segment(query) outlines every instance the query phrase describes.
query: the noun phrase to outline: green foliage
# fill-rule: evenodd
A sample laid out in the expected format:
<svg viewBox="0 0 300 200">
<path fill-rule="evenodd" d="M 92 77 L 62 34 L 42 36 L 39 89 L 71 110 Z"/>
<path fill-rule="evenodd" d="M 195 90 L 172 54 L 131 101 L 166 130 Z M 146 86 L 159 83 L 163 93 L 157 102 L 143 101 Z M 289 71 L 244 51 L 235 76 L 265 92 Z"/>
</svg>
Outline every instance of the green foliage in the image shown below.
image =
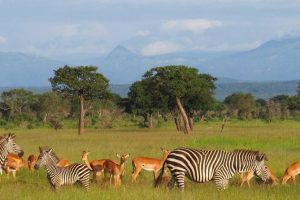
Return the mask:
<svg viewBox="0 0 300 200">
<path fill-rule="evenodd" d="M 2 102 L 1 107 L 2 110 L 6 110 L 8 115 L 8 117 L 12 117 L 13 118 L 17 116 L 17 115 L 21 115 L 23 112 L 27 112 L 30 111 L 32 105 L 34 104 L 35 100 L 34 96 L 32 92 L 21 88 L 22 89 L 13 89 L 8 91 L 4 91 L 1 95 Z"/>
<path fill-rule="evenodd" d="M 78 96 L 83 95 L 87 99 L 97 98 L 101 99 L 107 97 L 109 93 L 108 88 L 108 80 L 101 74 L 97 72 L 97 67 L 91 66 L 85 66 L 71 67 L 67 65 L 54 71 L 55 75 L 51 78 L 49 80 L 51 83 L 53 91 L 57 91 L 67 95 L 76 95 Z"/>
<path fill-rule="evenodd" d="M 253 111 L 255 111 L 256 105 L 255 98 L 250 94 L 245 94 L 240 92 L 238 93 L 234 93 L 225 98 L 224 102 L 234 113 L 235 111 L 237 115 L 243 118 L 250 118 L 253 116 L 250 116 Z"/>
</svg>

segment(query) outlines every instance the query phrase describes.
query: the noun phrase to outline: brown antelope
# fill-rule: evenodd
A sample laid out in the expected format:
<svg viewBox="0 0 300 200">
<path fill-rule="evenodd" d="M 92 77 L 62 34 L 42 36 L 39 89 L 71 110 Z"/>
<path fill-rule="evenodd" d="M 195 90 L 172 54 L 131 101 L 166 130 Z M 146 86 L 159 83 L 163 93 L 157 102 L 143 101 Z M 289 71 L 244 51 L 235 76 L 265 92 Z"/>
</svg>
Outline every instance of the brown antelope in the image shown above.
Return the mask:
<svg viewBox="0 0 300 200">
<path fill-rule="evenodd" d="M 161 150 L 163 153 L 162 159 L 151 158 L 147 157 L 137 157 L 132 160 L 132 165 L 133 169 L 132 176 L 132 183 L 136 182 L 136 179 L 142 169 L 146 170 L 147 171 L 153 171 L 154 182 L 164 162 L 169 154 L 169 151 L 165 149 L 161 148 Z"/>
<path fill-rule="evenodd" d="M 250 181 L 254 176 L 254 172 L 253 171 L 247 172 L 245 176 L 243 175 L 245 174 L 241 174 L 240 179 L 241 177 L 241 186 L 243 186 L 243 185 L 246 181 L 249 188 L 250 186 Z M 271 167 L 267 167 L 268 172 L 270 176 L 270 178 L 272 185 L 277 185 L 279 181 L 277 177 L 276 176 L 270 168 Z"/>
<path fill-rule="evenodd" d="M 34 169 L 34 165 L 35 165 L 37 160 L 37 156 L 33 154 L 29 155 L 29 156 L 27 160 L 28 164 L 28 169 L 31 171 L 35 170 Z"/>
<path fill-rule="evenodd" d="M 129 156 L 129 154 L 123 155 L 116 154 L 119 159 L 120 157 L 120 164 L 117 164 L 110 160 L 105 160 L 103 164 L 104 173 L 106 173 L 110 174 L 110 187 L 111 185 L 111 179 L 113 176 L 114 180 L 114 186 L 121 186 L 121 178 L 123 175 L 124 171 L 124 167 L 126 160 Z"/>
<path fill-rule="evenodd" d="M 86 165 L 87 167 L 93 171 L 93 179 L 95 180 L 97 176 L 100 176 L 104 170 L 103 165 L 103 163 L 107 160 L 109 160 L 115 163 L 117 163 L 113 160 L 107 159 L 96 160 L 90 161 L 88 160 L 88 156 L 90 152 L 88 151 L 82 151 L 82 160 Z M 106 180 L 106 177 L 105 178 Z"/>
<path fill-rule="evenodd" d="M 7 156 L 7 158 L 4 165 L 4 169 L 8 175 L 8 177 L 11 172 L 14 178 L 16 178 L 16 172 L 23 166 L 27 168 L 26 162 L 24 161 L 22 157 L 20 157 L 17 155 L 9 153 Z"/>
<path fill-rule="evenodd" d="M 292 178 L 293 183 L 296 184 L 296 174 L 297 176 L 300 172 L 300 161 L 296 161 L 298 162 L 295 162 L 289 165 L 285 172 L 283 177 L 282 184 L 286 184 L 288 180 Z"/>
<path fill-rule="evenodd" d="M 68 160 L 64 159 L 60 159 L 57 164 L 58 167 L 66 168 L 66 167 L 70 166 L 70 162 Z"/>
</svg>

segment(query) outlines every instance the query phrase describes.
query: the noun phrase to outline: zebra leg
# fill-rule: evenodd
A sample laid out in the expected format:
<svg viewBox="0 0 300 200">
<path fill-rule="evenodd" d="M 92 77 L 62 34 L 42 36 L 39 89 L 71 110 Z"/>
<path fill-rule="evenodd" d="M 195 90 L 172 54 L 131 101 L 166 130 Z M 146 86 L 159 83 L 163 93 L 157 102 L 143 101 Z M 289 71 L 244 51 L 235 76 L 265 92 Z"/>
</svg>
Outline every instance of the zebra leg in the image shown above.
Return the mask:
<svg viewBox="0 0 300 200">
<path fill-rule="evenodd" d="M 227 179 L 215 179 L 215 183 L 217 188 L 220 190 L 224 190 L 228 188 L 229 180 Z"/>
<path fill-rule="evenodd" d="M 85 188 L 88 192 L 90 188 L 90 184 L 89 177 L 83 177 L 80 181 L 84 188 Z"/>
<path fill-rule="evenodd" d="M 169 189 L 173 189 L 173 188 L 175 184 L 175 177 L 172 175 L 171 174 L 171 178 L 167 185 L 167 186 Z"/>
<path fill-rule="evenodd" d="M 178 173 L 174 174 L 176 182 L 177 185 L 180 190 L 183 191 L 184 189 L 184 183 L 185 173 L 183 172 L 176 172 Z"/>
</svg>

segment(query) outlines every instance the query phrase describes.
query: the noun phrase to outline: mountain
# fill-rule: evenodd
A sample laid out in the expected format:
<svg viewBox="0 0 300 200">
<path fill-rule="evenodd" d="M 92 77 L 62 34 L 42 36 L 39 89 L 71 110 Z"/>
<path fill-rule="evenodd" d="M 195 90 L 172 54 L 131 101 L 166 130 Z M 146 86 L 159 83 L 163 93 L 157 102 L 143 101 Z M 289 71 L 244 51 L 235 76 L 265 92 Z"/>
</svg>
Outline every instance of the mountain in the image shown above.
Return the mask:
<svg viewBox="0 0 300 200">
<path fill-rule="evenodd" d="M 0 53 L 0 66 L 1 70 L 0 77 L 0 86 L 45 86 L 49 85 L 48 77 L 53 76 L 53 70 L 59 66 L 64 66 L 66 63 L 72 66 L 83 65 L 94 65 L 99 66 L 99 72 L 103 73 L 113 84 L 130 84 L 135 81 L 140 79 L 145 72 L 151 68 L 156 66 L 173 65 L 185 65 L 198 68 L 201 73 L 208 73 L 217 77 L 229 77 L 225 80 L 221 79 L 217 82 L 242 82 L 246 80 L 252 81 L 291 80 L 300 80 L 300 38 L 289 38 L 287 39 L 269 41 L 252 50 L 240 52 L 221 51 L 217 52 L 193 51 L 179 52 L 154 56 L 144 56 L 131 51 L 122 46 L 118 46 L 107 55 L 77 55 L 60 58 L 63 62 L 41 57 L 19 53 Z"/>
<path fill-rule="evenodd" d="M 211 73 L 217 76 L 222 76 L 229 77 L 237 79 L 246 80 L 266 81 L 269 80 L 300 80 L 300 64 L 299 60 L 300 56 L 300 38 L 289 38 L 291 39 L 276 40 L 267 42 L 255 49 L 248 51 L 241 52 L 226 56 L 213 59 L 201 64 L 206 66 L 206 71 Z"/>
<path fill-rule="evenodd" d="M 13 87 L 22 86 L 43 86 L 50 85 L 48 79 L 49 77 L 53 76 L 53 70 L 59 66 L 63 65 L 63 63 L 58 61 L 51 60 L 49 59 L 36 56 L 28 55 L 20 53 L 12 53 L 0 52 L 0 66 L 1 70 L 0 77 L 0 86 L 4 87 L 7 86 Z"/>
</svg>

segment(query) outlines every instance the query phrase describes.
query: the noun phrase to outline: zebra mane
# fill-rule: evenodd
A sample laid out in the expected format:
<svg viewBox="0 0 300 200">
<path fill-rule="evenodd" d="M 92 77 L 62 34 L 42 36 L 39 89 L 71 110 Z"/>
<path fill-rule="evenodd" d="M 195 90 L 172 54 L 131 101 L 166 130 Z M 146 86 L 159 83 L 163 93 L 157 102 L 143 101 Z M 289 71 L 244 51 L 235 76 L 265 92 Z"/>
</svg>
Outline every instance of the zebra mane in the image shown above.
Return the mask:
<svg viewBox="0 0 300 200">
<path fill-rule="evenodd" d="M 253 150 L 239 149 L 235 149 L 233 152 L 233 153 L 238 154 L 244 154 L 251 155 L 255 156 L 257 160 L 261 161 L 262 160 L 266 160 L 266 161 L 268 160 L 266 155 L 265 153 L 261 153 L 258 151 Z"/>
<path fill-rule="evenodd" d="M 40 153 L 43 151 L 47 151 L 48 153 L 54 161 L 55 162 L 57 163 L 60 159 L 58 157 L 54 152 L 53 149 L 50 153 L 49 151 L 52 149 L 50 147 L 46 146 L 42 147 L 39 147 Z"/>
<path fill-rule="evenodd" d="M 252 150 L 242 149 L 234 149 L 233 153 L 245 153 L 257 155 L 259 154 L 259 151 Z"/>
</svg>

